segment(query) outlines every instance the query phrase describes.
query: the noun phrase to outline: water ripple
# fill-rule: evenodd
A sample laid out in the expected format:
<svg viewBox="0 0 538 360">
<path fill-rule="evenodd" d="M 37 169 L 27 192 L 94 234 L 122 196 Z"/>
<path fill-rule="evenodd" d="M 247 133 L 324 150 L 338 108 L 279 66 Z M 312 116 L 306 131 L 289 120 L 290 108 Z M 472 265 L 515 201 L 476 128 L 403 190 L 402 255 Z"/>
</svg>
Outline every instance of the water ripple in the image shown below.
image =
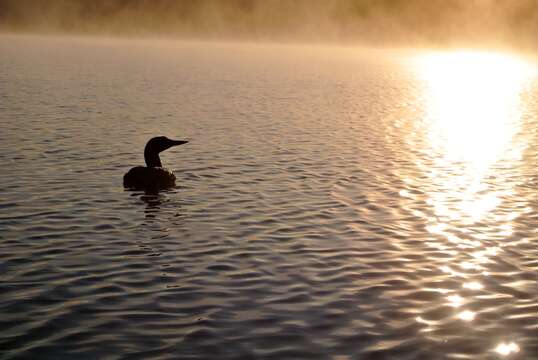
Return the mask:
<svg viewBox="0 0 538 360">
<path fill-rule="evenodd" d="M 476 144 L 442 115 L 451 108 L 436 97 L 452 80 L 437 72 L 443 58 L 419 74 L 405 61 L 407 53 L 312 47 L 190 43 L 18 37 L 0 36 L 0 76 L 7 85 L 0 88 L 2 130 L 0 156 L 7 165 L 0 175 L 0 310 L 0 353 L 3 358 L 107 358 L 352 359 L 492 359 L 502 357 L 538 358 L 537 326 L 538 306 L 536 227 L 536 109 L 535 83 L 500 91 L 507 102 L 495 104 L 496 112 L 476 113 L 496 120 L 499 113 L 512 120 L 471 129 L 481 136 L 489 130 L 504 152 L 487 142 L 490 151 L 470 151 Z M 123 191 L 120 178 L 129 167 L 141 163 L 143 143 L 154 134 L 178 135 L 192 140 L 184 149 L 163 153 L 163 162 L 177 173 L 178 188 L 157 194 Z M 466 114 L 450 113 L 452 120 Z M 462 147 L 472 155 L 462 156 Z"/>
</svg>

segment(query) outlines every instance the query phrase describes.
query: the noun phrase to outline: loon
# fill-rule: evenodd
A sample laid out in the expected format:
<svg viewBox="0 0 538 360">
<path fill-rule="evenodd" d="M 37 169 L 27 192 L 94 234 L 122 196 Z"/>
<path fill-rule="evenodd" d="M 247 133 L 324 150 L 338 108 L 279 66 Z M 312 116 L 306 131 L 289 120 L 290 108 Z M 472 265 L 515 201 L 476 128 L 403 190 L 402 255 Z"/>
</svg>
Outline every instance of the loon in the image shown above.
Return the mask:
<svg viewBox="0 0 538 360">
<path fill-rule="evenodd" d="M 138 166 L 131 169 L 124 175 L 123 180 L 124 188 L 146 190 L 156 190 L 163 189 L 175 186 L 175 175 L 170 170 L 163 168 L 160 160 L 159 153 L 171 147 L 188 143 L 188 141 L 176 140 L 171 140 L 164 136 L 151 138 L 147 143 L 144 150 L 144 156 L 147 167 Z"/>
</svg>

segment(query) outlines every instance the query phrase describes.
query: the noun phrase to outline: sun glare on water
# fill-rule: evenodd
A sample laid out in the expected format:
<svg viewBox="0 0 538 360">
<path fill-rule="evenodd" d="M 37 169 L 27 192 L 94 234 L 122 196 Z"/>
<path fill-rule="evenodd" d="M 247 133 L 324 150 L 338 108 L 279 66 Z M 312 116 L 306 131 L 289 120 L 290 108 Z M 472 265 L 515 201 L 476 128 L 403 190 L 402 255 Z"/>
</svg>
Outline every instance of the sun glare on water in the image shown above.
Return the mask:
<svg viewBox="0 0 538 360">
<path fill-rule="evenodd" d="M 525 143 L 516 143 L 512 140 L 521 129 L 521 95 L 533 72 L 533 68 L 521 59 L 510 55 L 484 52 L 461 51 L 424 54 L 416 60 L 416 69 L 424 85 L 425 123 L 428 146 L 435 155 L 436 163 L 429 169 L 431 177 L 442 187 L 446 188 L 449 192 L 435 194 L 432 200 L 438 214 L 449 219 L 466 219 L 471 222 L 478 221 L 487 213 L 499 205 L 499 193 L 484 191 L 486 186 L 482 180 L 490 174 L 492 166 L 499 163 L 510 164 L 519 159 L 525 147 Z M 443 207 L 450 194 L 459 199 L 457 209 L 447 209 Z"/>
<path fill-rule="evenodd" d="M 501 154 L 507 150 L 513 136 L 519 130 L 520 110 L 520 95 L 525 83 L 529 79 L 532 68 L 520 59 L 509 55 L 483 52 L 462 51 L 450 53 L 436 53 L 423 56 L 418 61 L 418 68 L 427 88 L 428 117 L 431 122 L 431 139 L 443 146 L 445 154 L 452 160 L 459 160 L 478 168 L 488 166 L 499 158 Z"/>
<path fill-rule="evenodd" d="M 502 255 L 504 247 L 511 244 L 507 237 L 513 233 L 514 220 L 529 209 L 523 197 L 517 195 L 516 185 L 521 177 L 519 173 L 527 140 L 524 123 L 525 104 L 522 96 L 535 76 L 534 66 L 515 56 L 485 52 L 461 51 L 455 52 L 431 53 L 419 56 L 413 63 L 422 86 L 419 100 L 422 107 L 421 117 L 415 120 L 410 143 L 418 154 L 415 161 L 423 176 L 417 185 L 425 193 L 428 212 L 423 213 L 431 239 L 430 245 L 445 252 L 446 256 L 438 261 L 439 270 L 456 280 L 462 287 L 446 289 L 448 305 L 454 308 L 454 317 L 468 326 L 475 323 L 482 316 L 479 308 L 467 309 L 466 303 L 473 303 L 473 294 L 488 291 L 489 264 Z M 498 354 L 506 356 L 520 351 L 519 345 L 514 342 L 506 343 L 502 342 L 494 349 Z"/>
</svg>

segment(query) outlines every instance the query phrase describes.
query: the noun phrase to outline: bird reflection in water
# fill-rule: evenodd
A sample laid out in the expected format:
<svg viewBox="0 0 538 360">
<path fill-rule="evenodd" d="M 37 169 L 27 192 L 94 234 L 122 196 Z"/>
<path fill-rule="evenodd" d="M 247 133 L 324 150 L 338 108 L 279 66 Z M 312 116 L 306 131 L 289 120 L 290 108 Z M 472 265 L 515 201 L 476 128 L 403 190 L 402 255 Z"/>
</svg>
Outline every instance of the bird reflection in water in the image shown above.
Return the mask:
<svg viewBox="0 0 538 360">
<path fill-rule="evenodd" d="M 156 191 L 157 192 L 146 192 L 140 196 L 140 200 L 141 200 L 146 204 L 145 213 L 147 219 L 155 218 L 158 213 L 159 213 L 161 205 L 169 200 L 165 195 Z"/>
<path fill-rule="evenodd" d="M 177 231 L 182 228 L 183 214 L 181 207 L 173 201 L 175 192 L 174 190 L 168 190 L 166 191 L 147 191 L 142 193 L 138 191 L 132 193 L 131 196 L 139 198 L 145 205 L 143 210 L 144 217 L 140 225 L 141 234 L 145 234 L 145 236 L 139 237 L 136 243 L 139 250 L 143 251 L 147 257 L 159 257 L 164 253 L 169 251 L 168 243 L 162 240 L 170 237 L 171 230 Z M 163 269 L 171 265 L 165 263 L 160 265 Z M 153 265 L 159 264 L 155 258 L 152 262 Z M 174 243 L 171 239 L 169 243 Z M 163 276 L 167 275 L 163 272 Z M 154 240 L 161 240 L 157 242 Z"/>
<path fill-rule="evenodd" d="M 144 220 L 141 226 L 152 232 L 151 238 L 154 239 L 166 237 L 169 235 L 171 227 L 175 229 L 180 229 L 184 214 L 181 206 L 173 201 L 174 197 L 172 196 L 178 193 L 172 189 L 168 190 L 162 191 L 146 191 L 142 193 L 133 191 L 132 196 L 137 197 L 145 204 L 144 213 Z"/>
</svg>

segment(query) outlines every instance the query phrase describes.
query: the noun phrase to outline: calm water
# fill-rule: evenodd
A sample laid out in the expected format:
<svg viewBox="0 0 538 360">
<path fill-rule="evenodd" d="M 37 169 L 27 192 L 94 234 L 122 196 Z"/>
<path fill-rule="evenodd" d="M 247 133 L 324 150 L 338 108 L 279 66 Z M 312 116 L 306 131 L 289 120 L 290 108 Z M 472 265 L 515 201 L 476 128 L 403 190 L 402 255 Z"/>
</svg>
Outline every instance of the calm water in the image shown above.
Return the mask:
<svg viewBox="0 0 538 360">
<path fill-rule="evenodd" d="M 459 359 L 538 358 L 538 155 L 538 98 L 532 63 L 500 54 L 379 51 L 337 48 L 24 37 L 0 36 L 0 256 L 0 358 L 157 359 Z M 191 141 L 162 155 L 163 164 L 177 172 L 178 188 L 155 195 L 122 190 L 122 175 L 132 166 L 142 164 L 145 140 L 160 134 Z"/>
</svg>

